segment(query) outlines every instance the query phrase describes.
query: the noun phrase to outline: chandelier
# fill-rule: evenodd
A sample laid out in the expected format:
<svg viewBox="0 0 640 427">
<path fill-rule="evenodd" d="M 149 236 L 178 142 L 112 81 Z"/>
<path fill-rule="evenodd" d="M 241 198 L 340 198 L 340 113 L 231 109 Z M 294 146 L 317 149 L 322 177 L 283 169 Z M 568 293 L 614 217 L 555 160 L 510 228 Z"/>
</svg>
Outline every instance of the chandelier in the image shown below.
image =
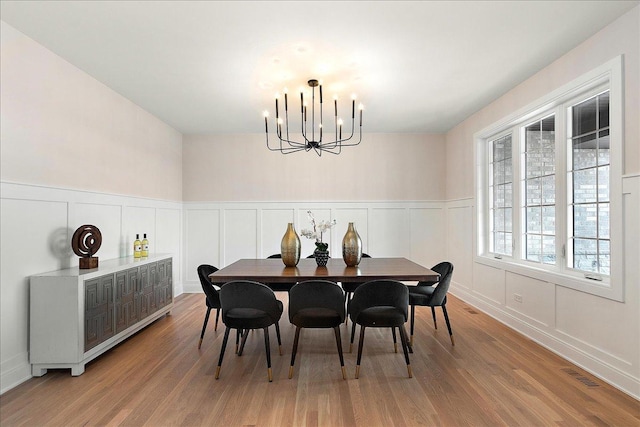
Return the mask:
<svg viewBox="0 0 640 427">
<path fill-rule="evenodd" d="M 264 112 L 266 138 L 267 148 L 272 151 L 278 151 L 284 154 L 288 154 L 300 151 L 307 151 L 314 150 L 319 157 L 324 152 L 339 155 L 343 147 L 358 145 L 362 139 L 362 116 L 363 106 L 360 102 L 358 107 L 359 115 L 359 137 L 357 141 L 351 141 L 355 132 L 355 118 L 356 112 L 355 95 L 352 96 L 351 104 L 351 130 L 347 137 L 343 138 L 343 121 L 338 115 L 337 95 L 333 97 L 334 109 L 334 128 L 335 136 L 329 139 L 325 134 L 331 132 L 324 132 L 323 121 L 323 99 L 322 86 L 317 80 L 313 79 L 307 82 L 311 89 L 311 105 L 310 112 L 305 102 L 304 93 L 301 89 L 300 96 L 301 134 L 302 138 L 298 140 L 291 139 L 289 128 L 288 99 L 287 89 L 284 90 L 284 116 L 280 116 L 279 107 L 280 94 L 276 94 L 275 103 L 275 120 L 276 132 L 279 142 L 274 146 L 269 145 L 268 111 Z M 319 89 L 319 110 L 316 114 L 316 88 Z"/>
</svg>

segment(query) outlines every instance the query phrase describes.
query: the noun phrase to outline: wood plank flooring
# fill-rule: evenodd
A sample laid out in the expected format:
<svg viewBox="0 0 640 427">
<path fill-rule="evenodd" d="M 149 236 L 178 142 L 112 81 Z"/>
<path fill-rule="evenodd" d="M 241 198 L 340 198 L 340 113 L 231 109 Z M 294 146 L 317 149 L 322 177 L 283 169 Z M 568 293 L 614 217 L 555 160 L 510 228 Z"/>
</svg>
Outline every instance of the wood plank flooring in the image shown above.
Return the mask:
<svg viewBox="0 0 640 427">
<path fill-rule="evenodd" d="M 414 353 L 410 355 L 414 377 L 409 380 L 402 352 L 394 353 L 390 330 L 367 329 L 359 380 L 354 379 L 356 352 L 344 354 L 348 380 L 342 378 L 332 330 L 302 330 L 293 380 L 287 376 L 295 327 L 289 325 L 286 308 L 280 323 L 283 342 L 283 355 L 279 356 L 274 331 L 271 327 L 273 382 L 268 382 L 262 332 L 250 333 L 243 356 L 235 356 L 233 342 L 228 346 L 219 381 L 213 379 L 225 326 L 213 331 L 213 315 L 200 350 L 197 346 L 205 311 L 204 296 L 200 294 L 183 294 L 176 299 L 173 312 L 90 363 L 82 376 L 72 378 L 69 370 L 50 370 L 45 376 L 32 379 L 0 396 L 0 426 L 13 426 L 406 426 L 640 426 L 640 403 L 450 295 L 448 306 L 457 346 L 451 346 L 441 310 L 437 310 L 439 330 L 434 330 L 429 308 L 417 308 Z M 343 348 L 348 352 L 350 328 L 342 327 Z M 286 293 L 276 293 L 286 306 Z"/>
</svg>

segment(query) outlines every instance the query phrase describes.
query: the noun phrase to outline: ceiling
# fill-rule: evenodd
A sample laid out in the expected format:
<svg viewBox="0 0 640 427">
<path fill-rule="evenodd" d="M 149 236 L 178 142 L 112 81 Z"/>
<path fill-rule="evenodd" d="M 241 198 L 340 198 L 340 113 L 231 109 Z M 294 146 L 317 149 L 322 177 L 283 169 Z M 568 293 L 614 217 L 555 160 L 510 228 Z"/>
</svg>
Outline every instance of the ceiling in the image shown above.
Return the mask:
<svg viewBox="0 0 640 427">
<path fill-rule="evenodd" d="M 294 96 L 289 97 L 290 111 L 299 111 L 299 90 L 311 78 L 322 80 L 325 104 L 336 92 L 339 96 L 339 115 L 349 118 L 352 92 L 364 106 L 363 131 L 386 133 L 443 133 L 559 57 L 640 3 L 636 1 L 465 1 L 384 2 L 362 1 L 233 2 L 179 1 L 1 1 L 1 19 L 184 134 L 206 134 L 264 132 L 263 110 L 270 109 L 274 116 L 274 94 L 287 87 Z M 325 107 L 325 118 L 334 116 L 332 105 Z"/>
</svg>

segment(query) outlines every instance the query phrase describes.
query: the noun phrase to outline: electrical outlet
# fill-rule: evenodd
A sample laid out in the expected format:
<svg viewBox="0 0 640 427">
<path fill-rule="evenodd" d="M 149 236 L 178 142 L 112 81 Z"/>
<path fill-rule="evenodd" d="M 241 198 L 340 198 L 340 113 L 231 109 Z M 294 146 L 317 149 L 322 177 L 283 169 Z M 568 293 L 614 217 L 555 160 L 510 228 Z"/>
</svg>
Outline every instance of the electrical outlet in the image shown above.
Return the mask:
<svg viewBox="0 0 640 427">
<path fill-rule="evenodd" d="M 518 294 L 514 294 L 514 300 L 519 303 L 522 303 L 523 302 L 523 298 L 522 295 Z"/>
</svg>

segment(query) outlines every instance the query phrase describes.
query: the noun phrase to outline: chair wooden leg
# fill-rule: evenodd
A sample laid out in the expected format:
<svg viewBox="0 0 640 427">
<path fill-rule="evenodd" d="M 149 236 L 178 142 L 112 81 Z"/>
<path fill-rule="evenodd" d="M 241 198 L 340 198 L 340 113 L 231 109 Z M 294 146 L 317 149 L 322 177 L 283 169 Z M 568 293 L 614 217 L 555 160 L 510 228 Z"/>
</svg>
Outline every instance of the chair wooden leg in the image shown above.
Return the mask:
<svg viewBox="0 0 640 427">
<path fill-rule="evenodd" d="M 397 353 L 398 351 L 397 343 L 397 339 L 395 329 L 395 327 L 392 327 L 391 330 L 393 339 L 394 347 L 394 352 Z"/>
<path fill-rule="evenodd" d="M 409 378 L 412 378 L 412 371 L 409 358 L 408 347 L 408 343 L 406 331 L 404 325 L 400 326 L 402 327 L 399 327 L 401 339 L 403 350 L 404 353 L 407 366 L 408 374 Z"/>
<path fill-rule="evenodd" d="M 245 329 L 241 335 L 241 341 L 240 346 L 237 352 L 237 355 L 240 356 L 242 355 L 245 345 L 249 333 L 249 329 Z"/>
<path fill-rule="evenodd" d="M 216 316 L 214 328 L 214 331 L 217 331 L 218 321 L 219 323 L 219 317 L 221 309 L 219 308 L 217 309 L 216 310 Z"/>
<path fill-rule="evenodd" d="M 264 334 L 265 346 L 267 362 L 268 372 L 268 378 L 269 382 L 272 382 L 272 373 L 271 364 L 270 349 L 269 336 L 268 327 L 264 327 L 266 328 L 263 328 Z"/>
<path fill-rule="evenodd" d="M 446 304 L 443 304 L 442 307 L 443 312 L 448 330 L 450 337 L 450 341 L 451 339 L 452 346 L 455 346 L 454 338 L 452 332 L 448 315 L 446 308 Z"/>
<path fill-rule="evenodd" d="M 334 330 L 335 336 L 338 350 L 341 367 L 342 375 L 344 380 L 346 380 L 346 372 L 344 364 L 343 352 L 342 345 L 340 329 L 339 325 L 333 328 L 335 329 Z"/>
<path fill-rule="evenodd" d="M 220 351 L 219 360 L 216 370 L 215 377 L 216 381 L 219 377 L 219 376 L 224 355 L 229 335 L 230 329 L 229 327 L 226 327 L 224 336 Z"/>
<path fill-rule="evenodd" d="M 242 330 L 240 329 L 236 329 L 236 339 L 235 350 L 235 354 L 238 354 L 239 347 L 240 337 Z"/>
<path fill-rule="evenodd" d="M 291 379 L 293 375 L 294 369 L 295 357 L 296 357 L 299 340 L 299 337 L 301 328 L 297 326 L 296 325 L 296 329 L 294 339 L 293 347 L 291 356 L 291 360 L 289 372 L 289 379 Z"/>
<path fill-rule="evenodd" d="M 351 332 L 350 345 L 349 352 L 352 353 L 353 348 L 353 344 L 355 335 L 356 323 L 355 323 L 352 318 L 352 328 Z"/>
<path fill-rule="evenodd" d="M 211 309 L 212 308 L 207 307 L 207 311 L 205 316 L 204 323 L 202 328 L 201 335 L 199 340 L 198 349 L 200 349 L 202 343 L 206 328 L 208 322 Z"/>
<path fill-rule="evenodd" d="M 415 305 L 411 305 L 411 309 L 410 334 L 410 340 L 411 346 L 413 346 L 414 334 L 415 313 Z"/>
<path fill-rule="evenodd" d="M 275 326 L 277 339 L 279 347 L 279 355 L 282 356 L 282 350 L 281 337 L 280 333 L 279 322 L 275 322 Z"/>
<path fill-rule="evenodd" d="M 355 376 L 356 379 L 360 378 L 359 377 L 360 365 L 362 353 L 363 344 L 365 332 L 365 326 L 361 325 L 360 334 L 359 345 L 358 349 L 357 362 Z"/>
<path fill-rule="evenodd" d="M 435 311 L 435 307 L 432 306 L 431 308 L 433 321 L 434 323 L 434 327 L 437 331 L 437 323 Z"/>
</svg>

